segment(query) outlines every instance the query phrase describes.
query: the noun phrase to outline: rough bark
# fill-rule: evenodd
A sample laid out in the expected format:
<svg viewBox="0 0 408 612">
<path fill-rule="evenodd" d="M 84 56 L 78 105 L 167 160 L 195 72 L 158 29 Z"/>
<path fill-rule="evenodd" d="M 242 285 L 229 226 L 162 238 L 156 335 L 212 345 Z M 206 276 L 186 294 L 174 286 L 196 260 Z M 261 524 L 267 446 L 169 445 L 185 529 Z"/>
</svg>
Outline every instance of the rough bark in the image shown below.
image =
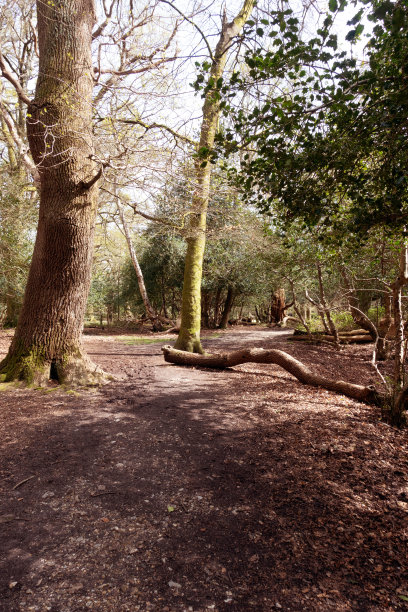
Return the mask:
<svg viewBox="0 0 408 612">
<path fill-rule="evenodd" d="M 250 362 L 257 363 L 268 363 L 278 365 L 290 373 L 302 383 L 316 387 L 320 387 L 337 392 L 357 400 L 375 404 L 381 403 L 382 397 L 374 387 L 359 385 L 340 380 L 333 380 L 314 373 L 305 365 L 284 351 L 273 349 L 267 350 L 254 348 L 237 350 L 229 353 L 195 355 L 190 353 L 178 350 L 166 345 L 162 349 L 166 361 L 177 365 L 198 366 L 219 369 L 223 369 Z"/>
<path fill-rule="evenodd" d="M 58 3 L 37 1 L 39 55 L 39 72 L 34 100 L 28 106 L 27 127 L 30 149 L 40 177 L 40 206 L 37 236 L 22 309 L 15 335 L 8 354 L 0 365 L 0 370 L 5 380 L 21 379 L 34 384 L 40 384 L 51 377 L 68 384 L 100 383 L 105 375 L 84 355 L 81 340 L 83 322 L 90 282 L 94 230 L 97 201 L 97 179 L 100 175 L 93 161 L 92 116 L 92 87 L 91 35 L 94 22 L 94 8 L 91 0 L 62 0 Z"/>
<path fill-rule="evenodd" d="M 180 331 L 176 344 L 177 348 L 192 352 L 203 353 L 200 338 L 201 314 L 201 289 L 202 271 L 206 234 L 207 213 L 211 173 L 211 163 L 203 164 L 203 160 L 198 155 L 195 164 L 195 190 L 193 196 L 192 209 L 193 213 L 190 217 L 188 232 L 183 287 Z M 232 22 L 228 23 L 224 20 L 220 36 L 213 56 L 210 72 L 210 77 L 215 84 L 222 77 L 227 60 L 228 50 L 233 40 L 241 31 L 253 8 L 253 0 L 244 0 L 241 10 Z M 210 151 L 213 147 L 220 114 L 220 106 L 214 90 L 210 89 L 206 94 L 203 109 L 203 119 L 201 129 L 199 145 L 199 151 Z"/>
</svg>

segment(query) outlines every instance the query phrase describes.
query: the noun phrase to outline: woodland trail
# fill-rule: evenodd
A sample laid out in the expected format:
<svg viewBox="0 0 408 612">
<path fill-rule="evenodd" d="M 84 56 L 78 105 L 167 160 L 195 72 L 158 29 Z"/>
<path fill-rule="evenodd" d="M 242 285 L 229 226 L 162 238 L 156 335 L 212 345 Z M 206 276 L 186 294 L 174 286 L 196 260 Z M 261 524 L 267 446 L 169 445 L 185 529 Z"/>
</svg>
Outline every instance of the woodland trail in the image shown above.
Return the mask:
<svg viewBox="0 0 408 612">
<path fill-rule="evenodd" d="M 336 394 L 306 387 L 274 365 L 247 364 L 224 372 L 166 365 L 161 354 L 161 343 L 133 345 L 121 337 L 87 336 L 84 342 L 92 359 L 119 378 L 99 391 L 67 392 L 51 387 L 45 391 L 17 389 L 0 392 L 0 611 L 51 611 L 55 612 L 97 610 L 104 612 L 141 611 L 173 612 L 236 611 L 353 611 L 382 612 L 408 609 L 408 434 L 380 422 L 377 410 Z M 323 372 L 367 383 L 372 375 L 366 363 L 367 347 L 348 347 L 339 355 L 330 347 L 292 346 L 283 331 L 241 328 L 203 340 L 209 351 L 239 348 L 245 345 L 282 348 Z M 0 350 L 4 350 L 9 339 L 3 335 Z"/>
</svg>

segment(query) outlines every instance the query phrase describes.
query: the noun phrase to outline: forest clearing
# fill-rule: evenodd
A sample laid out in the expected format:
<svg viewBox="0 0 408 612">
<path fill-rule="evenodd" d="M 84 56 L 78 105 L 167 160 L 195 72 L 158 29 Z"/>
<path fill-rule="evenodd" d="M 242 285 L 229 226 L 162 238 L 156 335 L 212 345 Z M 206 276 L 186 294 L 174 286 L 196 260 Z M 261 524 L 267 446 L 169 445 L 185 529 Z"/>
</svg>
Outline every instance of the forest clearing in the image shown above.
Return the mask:
<svg viewBox="0 0 408 612">
<path fill-rule="evenodd" d="M 87 0 L 0 0 L 0 612 L 135 612 L 272 612 L 396 612 L 408 610 L 408 0 Z"/>
<path fill-rule="evenodd" d="M 55 385 L 42 391 L 23 388 L 3 391 L 0 416 L 1 530 L 0 609 L 5 612 L 25 610 L 178 611 L 346 611 L 377 612 L 406 610 L 408 595 L 407 545 L 408 539 L 408 431 L 396 429 L 382 422 L 379 409 L 327 391 L 303 385 L 275 365 L 247 364 L 225 371 L 173 366 L 162 361 L 161 344 L 153 335 L 154 344 L 133 345 L 131 336 L 85 335 L 85 346 L 94 361 L 119 379 L 97 390 L 68 393 Z M 372 376 L 367 345 L 349 345 L 339 354 L 331 347 L 289 343 L 290 332 L 256 327 L 204 334 L 205 350 L 228 350 L 245 345 L 286 350 L 320 373 L 369 384 Z M 11 335 L 1 334 L 1 351 L 5 353 Z"/>
</svg>

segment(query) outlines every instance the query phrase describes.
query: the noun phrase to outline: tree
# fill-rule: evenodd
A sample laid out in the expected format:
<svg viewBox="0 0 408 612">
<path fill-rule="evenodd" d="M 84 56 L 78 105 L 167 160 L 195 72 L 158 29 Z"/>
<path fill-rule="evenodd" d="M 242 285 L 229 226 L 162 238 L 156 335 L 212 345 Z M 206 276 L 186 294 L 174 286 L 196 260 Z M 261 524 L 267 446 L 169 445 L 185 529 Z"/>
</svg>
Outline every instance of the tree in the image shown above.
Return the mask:
<svg viewBox="0 0 408 612">
<path fill-rule="evenodd" d="M 161 317 L 154 307 L 151 303 L 148 295 L 143 275 L 134 246 L 132 242 L 127 222 L 124 213 L 123 208 L 118 195 L 116 204 L 121 223 L 128 247 L 131 260 L 137 279 L 139 291 L 148 317 L 152 323 L 153 329 L 155 331 L 161 331 L 163 328 L 162 322 L 169 322 L 165 317 Z"/>
<path fill-rule="evenodd" d="M 0 365 L 0 371 L 7 382 L 17 378 L 38 385 L 51 377 L 62 383 L 86 384 L 100 382 L 104 375 L 84 354 L 81 342 L 82 327 L 90 281 L 93 239 L 97 201 L 97 182 L 101 175 L 95 164 L 92 131 L 92 95 L 93 85 L 91 52 L 92 30 L 95 20 L 93 0 L 62 0 L 58 3 L 44 3 L 38 0 L 37 7 L 39 57 L 39 69 L 34 100 L 30 101 L 18 87 L 19 98 L 28 104 L 27 129 L 31 153 L 40 175 L 40 206 L 37 236 L 22 310 L 14 338 L 7 356 Z"/>
<path fill-rule="evenodd" d="M 253 8 L 253 0 L 244 0 L 241 10 L 229 24 L 224 16 L 221 32 L 214 54 L 211 54 L 210 75 L 204 99 L 202 124 L 201 128 L 198 155 L 195 161 L 195 189 L 192 202 L 192 214 L 189 221 L 189 234 L 187 238 L 187 250 L 185 264 L 180 332 L 175 345 L 179 349 L 199 353 L 203 352 L 200 339 L 201 313 L 201 291 L 202 269 L 205 245 L 207 212 L 209 195 L 211 172 L 211 166 L 208 162 L 208 153 L 213 147 L 220 114 L 220 102 L 219 89 L 222 83 L 224 70 L 227 61 L 229 49 L 233 40 L 241 31 Z"/>
<path fill-rule="evenodd" d="M 405 4 L 377 1 L 370 5 L 369 18 L 376 23 L 368 47 L 368 62 L 362 67 L 343 51 L 337 51 L 337 37 L 330 32 L 333 20 L 329 14 L 314 38 L 304 43 L 300 38 L 297 20 L 290 11 L 275 11 L 271 24 L 279 29 L 268 32 L 274 40 L 274 46 L 247 53 L 246 72 L 236 73 L 222 91 L 227 97 L 222 102 L 225 115 L 232 116 L 233 127 L 219 134 L 223 153 L 240 151 L 241 167 L 233 171 L 244 196 L 273 217 L 273 224 L 288 228 L 296 219 L 306 231 L 312 230 L 319 241 L 338 250 L 352 236 L 355 243 L 366 241 L 375 230 L 385 228 L 400 246 L 399 270 L 387 287 L 392 298 L 395 332 L 394 380 L 391 387 L 377 369 L 386 391 L 381 393 L 370 387 L 356 389 L 341 381 L 331 381 L 315 375 L 279 352 L 246 350 L 224 355 L 195 356 L 165 347 L 165 359 L 175 363 L 213 367 L 227 367 L 248 361 L 278 363 L 307 384 L 316 384 L 345 393 L 365 401 L 388 404 L 390 418 L 394 424 L 403 424 L 408 405 L 408 388 L 405 378 L 406 339 L 404 335 L 402 292 L 408 281 L 406 211 L 408 198 L 406 130 L 408 118 L 405 65 L 408 50 L 406 32 L 408 15 Z M 354 300 L 355 289 L 346 283 L 351 312 L 376 338 L 372 364 L 376 367 L 377 330 Z M 326 317 L 331 333 L 336 337 L 336 331 L 330 323 L 328 303 L 325 296 L 321 264 L 318 260 L 317 267 L 320 292 L 319 308 Z M 346 39 L 354 42 L 365 28 L 360 22 L 366 1 L 349 23 L 353 27 Z M 253 94 L 252 109 L 233 108 L 229 98 L 237 94 L 242 102 L 242 92 Z M 345 5 L 334 0 L 328 4 L 332 12 Z M 212 160 L 217 158 L 217 151 L 211 151 Z M 274 81 L 280 83 L 280 89 L 272 87 Z M 382 282 L 375 273 L 373 281 Z M 263 27 L 255 31 L 263 36 Z"/>
</svg>

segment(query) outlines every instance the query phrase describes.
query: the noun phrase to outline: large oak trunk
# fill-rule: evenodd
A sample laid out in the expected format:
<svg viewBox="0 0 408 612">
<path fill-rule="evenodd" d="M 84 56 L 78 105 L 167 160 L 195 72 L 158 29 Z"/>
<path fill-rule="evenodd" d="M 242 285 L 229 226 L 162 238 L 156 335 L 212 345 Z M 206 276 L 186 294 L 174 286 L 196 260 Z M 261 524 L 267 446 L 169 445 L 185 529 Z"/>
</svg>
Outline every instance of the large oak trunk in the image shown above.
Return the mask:
<svg viewBox="0 0 408 612">
<path fill-rule="evenodd" d="M 44 3 L 38 0 L 38 35 L 40 59 L 35 98 L 29 107 L 27 115 L 27 129 L 31 152 L 40 174 L 40 206 L 37 236 L 22 310 L 14 338 L 7 357 L 0 365 L 5 380 L 21 379 L 36 385 L 51 377 L 67 383 L 86 384 L 100 381 L 104 374 L 86 358 L 82 350 L 81 337 L 87 297 L 89 291 L 97 194 L 96 180 L 98 176 L 93 160 L 92 117 L 92 78 L 91 41 L 94 12 L 92 0 L 62 0 L 57 3 Z"/>
</svg>

